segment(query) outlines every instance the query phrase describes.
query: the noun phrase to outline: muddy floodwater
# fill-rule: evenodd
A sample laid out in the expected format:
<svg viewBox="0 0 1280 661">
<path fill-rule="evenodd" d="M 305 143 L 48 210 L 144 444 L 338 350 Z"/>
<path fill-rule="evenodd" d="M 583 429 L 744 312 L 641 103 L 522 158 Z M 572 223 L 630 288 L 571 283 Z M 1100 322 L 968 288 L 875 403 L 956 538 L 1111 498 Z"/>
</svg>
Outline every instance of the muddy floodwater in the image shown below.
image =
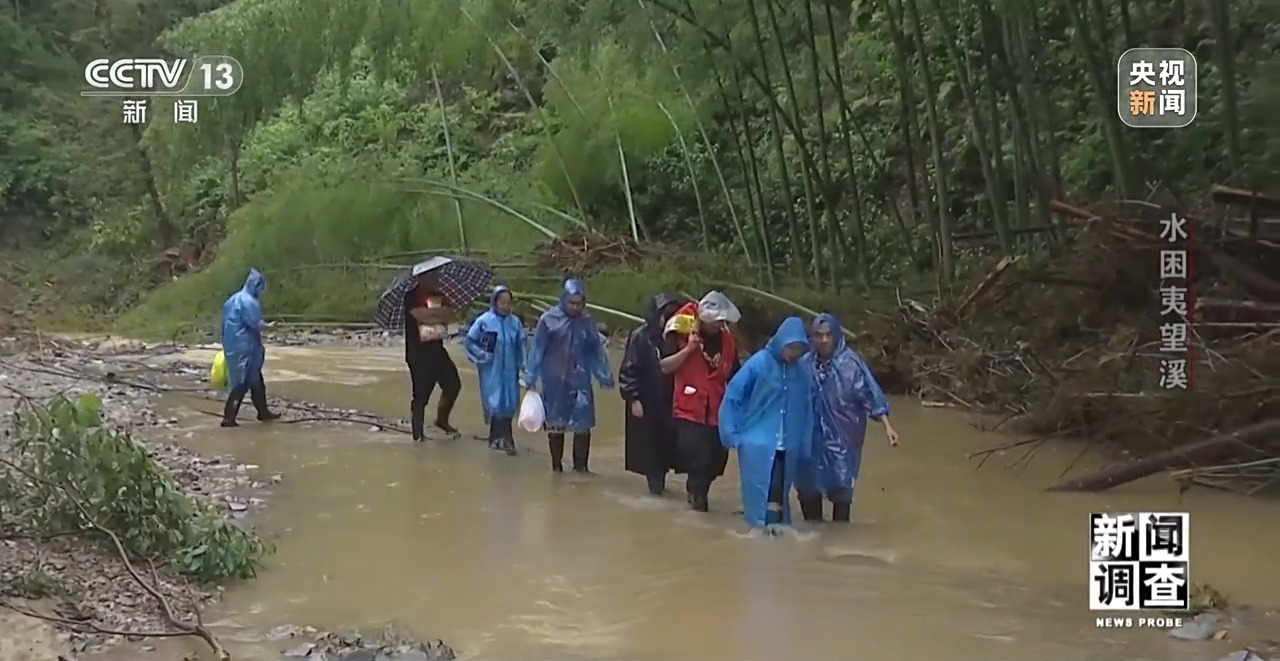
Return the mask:
<svg viewBox="0 0 1280 661">
<path fill-rule="evenodd" d="M 235 430 L 219 430 L 213 417 L 193 415 L 192 445 L 210 453 L 226 453 L 285 476 L 260 527 L 275 537 L 278 549 L 258 579 L 234 586 L 206 618 L 242 659 L 266 659 L 281 646 L 264 638 L 270 627 L 286 624 L 341 628 L 398 621 L 416 635 L 442 638 L 466 657 L 490 659 L 982 659 L 1205 658 L 1240 646 L 1232 640 L 1201 643 L 1174 640 L 1161 631 L 1099 631 L 1087 606 L 1087 512 L 1102 510 L 1190 510 L 1193 578 L 1261 611 L 1280 604 L 1275 549 L 1280 548 L 1280 508 L 1267 502 L 1197 489 L 1179 501 L 1176 488 L 1160 477 L 1102 494 L 1049 494 L 1042 491 L 1076 455 L 1075 449 L 1044 450 L 1021 472 L 1005 469 L 1023 450 L 992 459 L 980 472 L 964 454 L 1010 440 L 977 430 L 956 413 L 895 399 L 893 417 L 904 444 L 890 449 L 874 424 L 869 436 L 852 526 L 800 526 L 802 535 L 777 539 L 746 538 L 739 517 L 734 469 L 714 486 L 710 516 L 686 511 L 681 476 L 662 500 L 646 496 L 642 478 L 622 471 L 621 404 L 615 392 L 601 392 L 591 464 L 596 476 L 551 475 L 543 436 L 517 432 L 522 454 L 514 459 L 493 452 L 471 435 L 483 430 L 472 372 L 459 356 L 465 389 L 453 421 L 465 432 L 459 441 L 412 444 L 405 435 L 352 428 L 246 424 Z M 396 349 L 270 348 L 266 379 L 275 394 L 400 417 L 408 405 L 408 376 Z M 173 406 L 211 409 L 208 401 L 169 400 Z"/>
</svg>

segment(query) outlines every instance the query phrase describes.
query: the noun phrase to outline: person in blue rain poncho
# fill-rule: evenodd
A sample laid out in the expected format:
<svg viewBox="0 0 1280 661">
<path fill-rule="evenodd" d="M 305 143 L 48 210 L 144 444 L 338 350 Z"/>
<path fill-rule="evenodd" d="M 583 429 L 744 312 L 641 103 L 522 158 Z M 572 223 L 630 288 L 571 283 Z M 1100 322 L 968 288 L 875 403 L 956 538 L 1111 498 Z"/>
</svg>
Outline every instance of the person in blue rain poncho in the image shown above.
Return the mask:
<svg viewBox="0 0 1280 661">
<path fill-rule="evenodd" d="M 868 418 L 882 422 L 891 447 L 898 444 L 898 436 L 889 419 L 889 408 L 884 394 L 863 357 L 846 342 L 840 322 L 834 315 L 825 313 L 817 316 L 811 326 L 812 352 L 801 360 L 814 388 L 814 430 L 811 454 L 796 483 L 801 512 L 806 521 L 823 521 L 823 496 L 833 503 L 833 521 L 849 522 L 854 486 L 859 474 Z"/>
<path fill-rule="evenodd" d="M 506 286 L 497 286 L 491 296 L 489 309 L 474 320 L 464 338 L 464 346 L 467 358 L 477 367 L 483 413 L 489 428 L 489 446 L 512 456 L 517 454 L 513 433 L 513 421 L 518 409 L 520 398 L 519 381 L 524 359 L 525 332 L 518 317 L 512 313 L 513 295 Z"/>
<path fill-rule="evenodd" d="M 729 382 L 719 413 L 721 443 L 728 449 L 737 450 L 744 517 L 749 526 L 774 531 L 791 523 L 788 499 L 791 485 L 799 466 L 803 465 L 811 448 L 813 425 L 813 409 L 811 401 L 811 383 L 799 360 L 810 347 L 803 320 L 790 316 L 783 321 L 765 347 L 753 355 Z"/>
<path fill-rule="evenodd" d="M 264 277 L 257 269 L 250 269 L 244 285 L 224 302 L 221 315 L 221 340 L 228 373 L 229 394 L 225 406 L 221 427 L 236 427 L 238 414 L 245 395 L 249 394 L 256 409 L 258 421 L 275 420 L 280 415 L 269 410 L 262 370 L 265 362 L 265 347 L 260 333 L 271 325 L 264 320 L 259 299 L 268 286 Z"/>
<path fill-rule="evenodd" d="M 572 458 L 574 471 L 587 474 L 592 429 L 596 424 L 592 377 L 604 388 L 613 388 L 614 383 L 603 339 L 592 318 L 585 310 L 586 296 L 582 282 L 569 278 L 564 284 L 558 305 L 548 310 L 539 318 L 525 367 L 526 387 L 541 393 L 545 412 L 544 427 L 548 433 L 552 467 L 553 472 L 563 472 L 563 457 L 566 432 L 573 435 Z"/>
</svg>

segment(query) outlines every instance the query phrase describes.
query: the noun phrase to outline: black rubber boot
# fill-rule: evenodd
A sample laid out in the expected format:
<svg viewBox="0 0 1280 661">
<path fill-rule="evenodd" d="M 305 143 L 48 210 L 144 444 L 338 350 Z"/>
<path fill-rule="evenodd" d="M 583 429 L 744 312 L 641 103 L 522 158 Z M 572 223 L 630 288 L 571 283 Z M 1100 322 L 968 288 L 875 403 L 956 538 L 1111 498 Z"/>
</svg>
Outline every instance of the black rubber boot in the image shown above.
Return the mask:
<svg viewBox="0 0 1280 661">
<path fill-rule="evenodd" d="M 648 490 L 651 495 L 660 496 L 664 494 L 665 490 L 665 484 L 666 478 L 665 474 L 646 475 Z"/>
<path fill-rule="evenodd" d="M 268 422 L 281 418 L 280 414 L 270 411 L 268 406 L 265 388 L 264 384 L 260 383 L 250 388 L 250 395 L 253 403 L 257 411 L 257 419 L 262 422 Z"/>
<path fill-rule="evenodd" d="M 560 473 L 564 471 L 563 460 L 565 441 L 564 434 L 548 434 L 552 472 Z"/>
<path fill-rule="evenodd" d="M 698 486 L 691 491 L 689 501 L 692 510 L 700 512 L 709 512 L 709 487 L 705 488 Z"/>
<path fill-rule="evenodd" d="M 438 406 L 437 416 L 434 424 L 438 428 L 451 435 L 456 435 L 460 432 L 450 424 L 450 416 L 457 400 L 457 395 L 450 396 L 443 395 Z"/>
<path fill-rule="evenodd" d="M 851 503 L 835 503 L 833 506 L 833 521 L 837 522 L 848 523 L 851 519 Z"/>
<path fill-rule="evenodd" d="M 823 501 L 821 495 L 810 495 L 806 494 L 799 497 L 798 499 L 803 519 L 808 522 L 818 522 L 823 521 Z"/>
<path fill-rule="evenodd" d="M 573 471 L 580 473 L 589 473 L 588 465 L 590 449 L 591 437 L 589 432 L 585 433 L 577 433 L 573 434 L 572 443 L 572 453 Z"/>
<path fill-rule="evenodd" d="M 425 427 L 425 407 L 411 406 L 411 429 L 412 439 L 417 442 L 425 441 L 424 425 Z"/>
<path fill-rule="evenodd" d="M 224 428 L 238 427 L 237 417 L 241 404 L 241 398 L 230 396 L 224 406 L 224 413 L 220 426 Z"/>
<path fill-rule="evenodd" d="M 501 447 L 507 456 L 516 456 L 518 453 L 514 439 L 510 437 L 508 437 L 501 440 Z"/>
<path fill-rule="evenodd" d="M 709 499 L 707 495 L 703 494 L 693 494 L 691 501 L 691 509 L 698 512 L 709 512 Z"/>
</svg>

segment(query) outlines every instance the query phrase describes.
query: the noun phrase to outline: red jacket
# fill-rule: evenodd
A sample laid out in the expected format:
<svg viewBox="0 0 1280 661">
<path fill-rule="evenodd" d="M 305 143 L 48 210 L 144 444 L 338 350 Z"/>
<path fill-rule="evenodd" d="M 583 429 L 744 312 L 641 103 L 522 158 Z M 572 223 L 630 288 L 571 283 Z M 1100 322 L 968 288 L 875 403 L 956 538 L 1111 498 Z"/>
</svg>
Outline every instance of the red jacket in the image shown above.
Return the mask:
<svg viewBox="0 0 1280 661">
<path fill-rule="evenodd" d="M 713 426 L 718 425 L 718 412 L 737 357 L 733 336 L 727 328 L 720 331 L 722 343 L 718 366 L 711 366 L 701 351 L 689 356 L 673 374 L 673 415 L 675 419 Z M 677 346 L 682 349 L 688 344 L 688 336 L 680 336 Z"/>
</svg>

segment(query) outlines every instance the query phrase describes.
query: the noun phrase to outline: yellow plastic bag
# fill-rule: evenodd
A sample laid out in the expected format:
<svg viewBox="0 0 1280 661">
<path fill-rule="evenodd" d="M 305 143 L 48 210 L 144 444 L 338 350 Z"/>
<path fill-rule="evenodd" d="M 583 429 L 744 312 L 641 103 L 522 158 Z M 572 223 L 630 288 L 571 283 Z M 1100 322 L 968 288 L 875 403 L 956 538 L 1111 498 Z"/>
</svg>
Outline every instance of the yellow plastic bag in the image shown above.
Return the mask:
<svg viewBox="0 0 1280 661">
<path fill-rule="evenodd" d="M 694 315 L 688 314 L 679 314 L 672 317 L 668 326 L 667 331 L 685 335 L 691 334 L 697 329 L 698 321 Z"/>
<path fill-rule="evenodd" d="M 213 386 L 220 389 L 226 387 L 228 378 L 226 364 L 225 354 L 220 350 L 215 356 L 211 367 L 210 376 L 210 381 Z"/>
</svg>

